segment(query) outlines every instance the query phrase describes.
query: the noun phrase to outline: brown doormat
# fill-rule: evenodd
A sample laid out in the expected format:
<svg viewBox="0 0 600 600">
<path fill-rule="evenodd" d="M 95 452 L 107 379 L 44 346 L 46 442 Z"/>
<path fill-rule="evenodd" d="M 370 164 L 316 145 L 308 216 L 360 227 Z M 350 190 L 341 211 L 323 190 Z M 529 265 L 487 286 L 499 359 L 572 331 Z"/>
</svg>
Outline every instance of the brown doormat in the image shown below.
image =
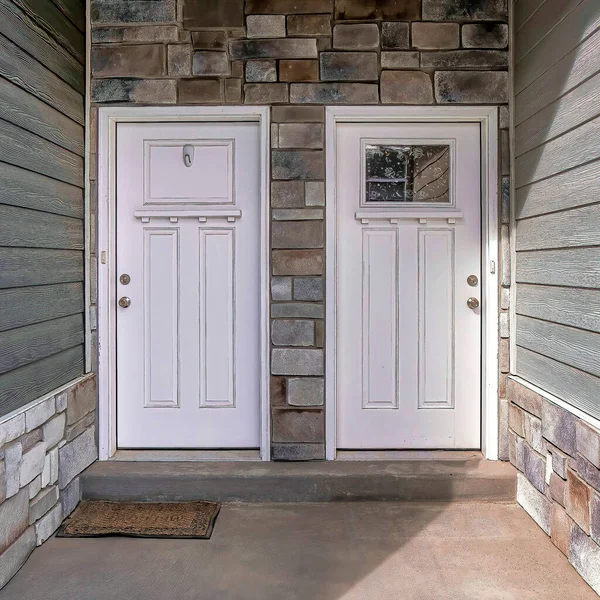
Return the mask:
<svg viewBox="0 0 600 600">
<path fill-rule="evenodd" d="M 83 501 L 60 528 L 57 537 L 84 537 L 119 536 L 157 538 L 190 538 L 209 539 L 221 506 L 218 502 L 201 501 L 185 502 L 122 502 L 100 501 Z"/>
</svg>

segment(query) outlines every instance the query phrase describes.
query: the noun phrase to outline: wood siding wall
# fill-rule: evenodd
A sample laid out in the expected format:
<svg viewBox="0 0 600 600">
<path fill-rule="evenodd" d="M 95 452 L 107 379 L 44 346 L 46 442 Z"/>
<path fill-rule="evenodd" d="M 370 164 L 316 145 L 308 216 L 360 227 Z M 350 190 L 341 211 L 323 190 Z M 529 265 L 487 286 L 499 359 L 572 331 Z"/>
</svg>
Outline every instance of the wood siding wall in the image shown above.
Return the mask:
<svg viewBox="0 0 600 600">
<path fill-rule="evenodd" d="M 597 0 L 517 0 L 514 6 L 514 76 L 516 265 L 516 321 L 513 332 L 516 342 L 516 374 L 596 417 L 600 417 L 600 4 Z"/>
<path fill-rule="evenodd" d="M 6 414 L 82 374 L 84 370 L 84 182 L 85 4 L 83 0 L 0 0 L 0 415 Z"/>
</svg>

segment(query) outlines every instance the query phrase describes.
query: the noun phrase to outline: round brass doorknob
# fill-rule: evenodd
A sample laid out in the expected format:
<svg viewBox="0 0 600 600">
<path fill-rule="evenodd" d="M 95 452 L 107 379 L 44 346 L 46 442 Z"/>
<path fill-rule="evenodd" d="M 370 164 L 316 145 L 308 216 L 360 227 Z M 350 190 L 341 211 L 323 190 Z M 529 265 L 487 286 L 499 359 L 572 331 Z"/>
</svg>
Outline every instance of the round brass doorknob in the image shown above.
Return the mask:
<svg viewBox="0 0 600 600">
<path fill-rule="evenodd" d="M 131 302 L 130 298 L 128 297 L 123 297 L 119 299 L 118 303 L 121 308 L 127 308 L 130 306 Z"/>
<path fill-rule="evenodd" d="M 477 309 L 480 305 L 479 301 L 477 298 L 471 297 L 467 299 L 467 306 L 471 309 Z"/>
</svg>

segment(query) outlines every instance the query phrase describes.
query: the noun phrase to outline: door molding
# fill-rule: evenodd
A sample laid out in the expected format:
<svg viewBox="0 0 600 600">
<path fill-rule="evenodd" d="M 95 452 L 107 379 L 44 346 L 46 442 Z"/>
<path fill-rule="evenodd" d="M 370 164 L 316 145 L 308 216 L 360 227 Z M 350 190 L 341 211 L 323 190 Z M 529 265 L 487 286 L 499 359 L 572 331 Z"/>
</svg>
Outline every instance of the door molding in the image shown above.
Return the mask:
<svg viewBox="0 0 600 600">
<path fill-rule="evenodd" d="M 108 460 L 117 452 L 116 437 L 116 255 L 115 251 L 116 231 L 115 223 L 116 193 L 116 131 L 118 123 L 184 122 L 245 121 L 259 122 L 260 128 L 260 355 L 261 368 L 260 379 L 260 455 L 262 460 L 270 461 L 270 431 L 269 386 L 270 359 L 269 346 L 270 333 L 269 308 L 269 278 L 270 266 L 269 231 L 269 108 L 252 106 L 197 106 L 141 107 L 120 106 L 99 108 L 98 121 L 98 254 L 97 262 L 98 282 L 98 376 L 99 398 L 99 460 Z"/>
<path fill-rule="evenodd" d="M 326 398 L 325 408 L 326 434 L 326 460 L 335 460 L 337 451 L 336 416 L 337 401 L 336 394 L 336 304 L 337 282 L 336 257 L 337 238 L 336 177 L 336 136 L 338 123 L 411 122 L 473 122 L 481 124 L 481 147 L 482 291 L 482 318 L 481 393 L 482 403 L 481 448 L 486 459 L 497 460 L 499 455 L 498 344 L 498 293 L 499 289 L 498 266 L 499 229 L 498 216 L 499 184 L 498 155 L 498 108 L 488 106 L 344 106 L 326 108 L 325 136 L 326 142 L 326 246 L 325 250 L 326 266 L 325 374 Z"/>
</svg>

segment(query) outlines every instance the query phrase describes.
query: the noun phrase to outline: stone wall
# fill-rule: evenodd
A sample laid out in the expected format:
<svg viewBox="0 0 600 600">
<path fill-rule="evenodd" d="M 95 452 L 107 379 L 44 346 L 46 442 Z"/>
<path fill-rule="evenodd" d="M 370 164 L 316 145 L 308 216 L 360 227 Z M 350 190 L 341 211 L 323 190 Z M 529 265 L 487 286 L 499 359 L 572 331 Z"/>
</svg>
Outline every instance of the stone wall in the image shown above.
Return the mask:
<svg viewBox="0 0 600 600">
<path fill-rule="evenodd" d="M 508 100 L 508 33 L 506 0 L 235 0 L 92 0 L 92 101 L 95 106 L 108 103 L 172 104 L 256 104 L 272 106 L 271 155 L 272 281 L 272 369 L 271 388 L 273 457 L 277 460 L 324 458 L 324 212 L 325 208 L 324 104 L 505 104 Z M 508 179 L 503 183 L 503 286 L 510 286 L 508 251 Z M 502 105 L 503 174 L 508 174 L 508 112 Z M 507 339 L 501 345 L 504 372 L 508 371 Z M 502 314 L 503 338 L 508 338 L 507 313 Z M 503 434 L 503 454 L 508 457 L 507 435 Z M 508 309 L 508 293 L 502 292 L 502 307 Z M 506 424 L 507 402 L 501 405 Z"/>
<path fill-rule="evenodd" d="M 513 380 L 509 380 L 507 391 L 509 406 L 510 461 L 519 470 L 517 500 L 551 538 L 553 542 L 594 590 L 600 594 L 600 432 L 560 407 Z"/>
<path fill-rule="evenodd" d="M 95 374 L 83 378 L 73 386 L 62 388 L 57 394 L 41 398 L 26 410 L 0 422 L 0 553 L 0 589 L 15 574 L 35 547 L 47 540 L 74 509 L 80 499 L 78 475 L 97 458 L 97 443 L 95 437 L 95 426 L 97 399 Z"/>
</svg>

